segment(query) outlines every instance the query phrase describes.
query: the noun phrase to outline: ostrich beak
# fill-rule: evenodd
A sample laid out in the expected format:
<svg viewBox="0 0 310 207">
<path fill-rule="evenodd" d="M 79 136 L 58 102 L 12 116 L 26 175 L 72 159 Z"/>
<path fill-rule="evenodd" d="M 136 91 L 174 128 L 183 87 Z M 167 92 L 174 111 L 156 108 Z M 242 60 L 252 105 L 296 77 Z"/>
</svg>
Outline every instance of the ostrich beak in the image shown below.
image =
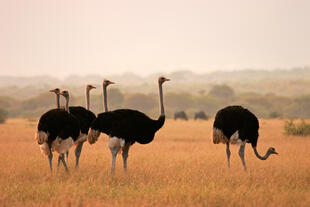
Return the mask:
<svg viewBox="0 0 310 207">
<path fill-rule="evenodd" d="M 166 78 L 165 81 L 170 81 L 170 79 Z"/>
</svg>

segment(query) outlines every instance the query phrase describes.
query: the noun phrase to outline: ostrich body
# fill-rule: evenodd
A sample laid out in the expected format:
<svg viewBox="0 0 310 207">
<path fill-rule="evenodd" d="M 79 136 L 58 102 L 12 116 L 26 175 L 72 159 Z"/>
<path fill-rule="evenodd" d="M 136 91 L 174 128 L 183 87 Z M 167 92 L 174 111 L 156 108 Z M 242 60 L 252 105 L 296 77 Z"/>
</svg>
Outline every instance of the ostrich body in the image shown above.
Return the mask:
<svg viewBox="0 0 310 207">
<path fill-rule="evenodd" d="M 66 110 L 60 109 L 52 109 L 45 113 L 40 117 L 35 138 L 40 146 L 41 152 L 48 156 L 50 169 L 52 172 L 52 160 L 53 156 L 52 152 L 55 151 L 60 154 L 60 158 L 67 172 L 68 170 L 66 163 L 64 159 L 64 152 L 68 151 L 69 148 L 74 145 L 74 143 L 77 139 L 79 135 L 80 129 L 78 120 L 68 112 L 69 108 L 68 105 L 69 99 L 69 95 L 66 91 L 67 95 L 66 102 Z"/>
<path fill-rule="evenodd" d="M 143 144 L 147 144 L 153 141 L 155 134 L 163 125 L 165 121 L 165 115 L 163 101 L 162 84 L 166 81 L 170 80 L 164 77 L 159 77 L 158 81 L 159 87 L 159 92 L 161 113 L 158 119 L 154 120 L 150 118 L 143 113 L 139 111 L 130 109 L 120 109 L 112 111 L 107 111 L 103 113 L 99 114 L 98 116 L 92 124 L 91 131 L 88 136 L 88 140 L 91 145 L 96 142 L 101 132 L 106 134 L 110 136 L 109 147 L 111 151 L 112 155 L 112 165 L 111 170 L 113 173 L 115 168 L 115 164 L 116 156 L 122 147 L 122 151 L 124 169 L 126 172 L 127 166 L 127 162 L 128 154 L 130 146 L 136 142 Z M 105 101 L 105 109 L 107 110 L 107 101 Z M 106 94 L 104 94 L 105 98 L 106 100 Z"/>
<path fill-rule="evenodd" d="M 258 159 L 265 160 L 272 154 L 278 154 L 273 147 L 269 148 L 264 156 L 259 155 L 256 148 L 259 134 L 258 135 L 259 123 L 257 117 L 247 109 L 240 106 L 228 106 L 218 111 L 215 118 L 213 126 L 213 143 L 215 144 L 222 143 L 226 144 L 226 151 L 227 155 L 228 167 L 230 167 L 230 155 L 229 144 L 240 144 L 239 155 L 245 170 L 247 169 L 244 158 L 244 151 L 246 143 L 251 143 L 253 149 L 255 154 Z"/>
<path fill-rule="evenodd" d="M 178 111 L 180 112 L 175 112 L 174 117 L 175 120 L 179 119 L 188 120 L 188 118 L 185 112 L 183 111 Z"/>
</svg>

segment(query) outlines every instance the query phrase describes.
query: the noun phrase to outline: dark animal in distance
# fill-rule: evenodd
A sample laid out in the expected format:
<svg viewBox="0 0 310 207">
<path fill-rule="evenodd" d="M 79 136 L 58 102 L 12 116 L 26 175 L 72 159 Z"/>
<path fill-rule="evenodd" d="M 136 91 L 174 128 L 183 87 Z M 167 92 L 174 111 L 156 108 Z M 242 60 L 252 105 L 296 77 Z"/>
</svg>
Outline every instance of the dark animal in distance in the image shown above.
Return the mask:
<svg viewBox="0 0 310 207">
<path fill-rule="evenodd" d="M 178 111 L 180 112 L 175 112 L 174 117 L 175 120 L 180 119 L 184 120 L 188 120 L 188 118 L 185 112 L 183 111 Z"/>
<path fill-rule="evenodd" d="M 218 111 L 215 118 L 213 126 L 213 143 L 215 144 L 222 143 L 226 144 L 226 151 L 227 155 L 228 167 L 230 167 L 230 154 L 229 144 L 240 144 L 239 155 L 245 170 L 247 169 L 244 158 L 244 151 L 246 143 L 251 143 L 253 149 L 255 154 L 258 159 L 265 160 L 272 154 L 278 154 L 273 147 L 269 148 L 264 156 L 259 155 L 256 148 L 257 146 L 259 123 L 257 117 L 253 113 L 246 109 L 241 106 L 228 106 Z"/>
<path fill-rule="evenodd" d="M 170 80 L 164 77 L 159 77 L 158 81 L 159 89 L 160 105 L 161 113 L 158 119 L 156 120 L 151 119 L 143 113 L 139 111 L 130 109 L 120 109 L 112 111 L 108 111 L 100 114 L 98 116 L 91 126 L 91 131 L 88 136 L 88 140 L 90 144 L 93 144 L 98 138 L 101 132 L 102 132 L 110 136 L 109 147 L 111 151 L 112 155 L 112 165 L 111 170 L 113 173 L 115 168 L 115 164 L 116 156 L 122 147 L 122 151 L 124 169 L 126 172 L 127 166 L 127 162 L 128 154 L 130 146 L 136 142 L 143 144 L 147 144 L 153 141 L 155 133 L 164 125 L 165 119 L 165 115 L 163 101 L 162 84 L 166 81 Z M 104 107 L 107 109 L 107 106 Z"/>
<path fill-rule="evenodd" d="M 200 112 L 196 112 L 194 118 L 195 120 L 199 119 L 204 120 L 208 120 L 208 116 L 206 115 L 204 111 L 198 111 Z"/>
</svg>

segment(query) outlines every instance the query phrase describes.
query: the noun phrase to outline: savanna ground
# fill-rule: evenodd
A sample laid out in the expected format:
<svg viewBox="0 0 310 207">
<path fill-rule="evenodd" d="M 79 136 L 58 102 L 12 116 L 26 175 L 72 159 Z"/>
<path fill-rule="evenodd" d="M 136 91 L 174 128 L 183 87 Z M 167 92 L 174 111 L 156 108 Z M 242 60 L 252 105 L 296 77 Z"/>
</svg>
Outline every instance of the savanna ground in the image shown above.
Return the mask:
<svg viewBox="0 0 310 207">
<path fill-rule="evenodd" d="M 66 174 L 62 166 L 58 170 L 56 164 L 57 156 L 54 152 L 53 164 L 54 168 L 53 173 L 49 172 L 47 157 L 41 154 L 38 145 L 34 140 L 34 134 L 36 130 L 36 121 L 17 119 L 12 119 L 0 126 L 0 206 L 310 206 L 310 137 L 292 137 L 284 135 L 283 130 L 284 120 L 260 120 L 260 136 L 258 142 L 258 151 L 263 155 L 269 146 L 274 146 L 280 155 L 271 156 L 267 161 L 261 161 L 256 158 L 250 145 L 247 144 L 245 155 L 248 171 L 244 172 L 238 153 L 239 147 L 231 146 L 231 168 L 227 169 L 225 145 L 214 145 L 211 140 L 212 121 L 178 121 L 168 120 L 165 125 L 157 134 L 153 142 L 147 145 L 134 144 L 130 149 L 128 161 L 128 171 L 125 175 L 122 169 L 122 155 L 118 155 L 115 175 L 110 175 L 111 155 L 107 146 L 108 140 L 107 136 L 101 135 L 98 142 L 92 146 L 85 142 L 80 161 L 80 166 L 79 170 L 74 170 L 74 148 L 70 149 L 69 160 L 70 175 Z"/>
</svg>

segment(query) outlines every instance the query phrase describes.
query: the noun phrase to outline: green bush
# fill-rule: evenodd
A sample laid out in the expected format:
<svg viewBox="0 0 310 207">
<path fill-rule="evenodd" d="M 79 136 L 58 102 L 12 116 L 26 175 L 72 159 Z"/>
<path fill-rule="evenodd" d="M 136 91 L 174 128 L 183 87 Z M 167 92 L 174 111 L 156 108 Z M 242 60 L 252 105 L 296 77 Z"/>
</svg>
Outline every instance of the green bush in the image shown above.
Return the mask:
<svg viewBox="0 0 310 207">
<path fill-rule="evenodd" d="M 289 135 L 306 136 L 310 135 L 310 124 L 308 124 L 303 120 L 302 119 L 300 123 L 294 123 L 293 120 L 290 120 L 288 121 L 285 122 L 284 130 L 285 128 L 285 133 Z"/>
<path fill-rule="evenodd" d="M 4 123 L 6 120 L 8 116 L 8 115 L 7 111 L 1 108 L 0 109 L 0 123 Z"/>
</svg>

